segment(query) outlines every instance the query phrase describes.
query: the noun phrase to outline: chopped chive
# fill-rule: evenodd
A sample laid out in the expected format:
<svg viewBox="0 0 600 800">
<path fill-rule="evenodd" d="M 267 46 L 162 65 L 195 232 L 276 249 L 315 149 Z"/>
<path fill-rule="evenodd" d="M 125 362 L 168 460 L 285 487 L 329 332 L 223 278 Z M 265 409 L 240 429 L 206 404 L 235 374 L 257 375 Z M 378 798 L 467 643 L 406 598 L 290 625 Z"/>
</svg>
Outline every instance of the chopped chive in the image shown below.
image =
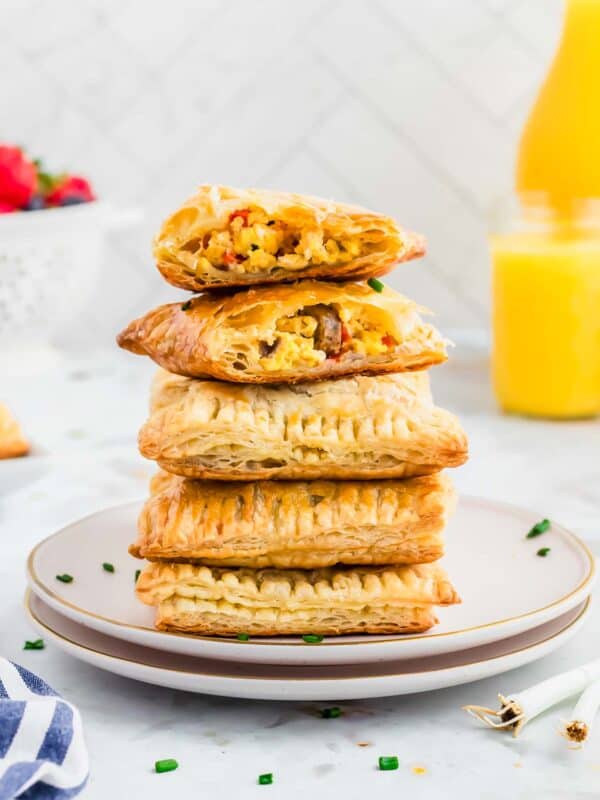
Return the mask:
<svg viewBox="0 0 600 800">
<path fill-rule="evenodd" d="M 115 572 L 115 568 L 113 564 L 108 562 L 103 562 L 102 566 L 103 570 L 107 572 L 113 573 Z"/>
<path fill-rule="evenodd" d="M 266 773 L 258 776 L 258 784 L 261 785 L 268 785 L 273 783 L 273 774 L 271 773 Z"/>
<path fill-rule="evenodd" d="M 545 547 L 540 549 L 539 549 L 536 554 L 541 557 L 545 557 L 546 556 L 551 552 L 551 548 L 549 547 Z"/>
<path fill-rule="evenodd" d="M 137 584 L 137 580 L 138 580 L 142 570 L 138 569 L 135 571 L 134 583 L 135 581 Z"/>
<path fill-rule="evenodd" d="M 341 716 L 343 712 L 339 707 L 329 707 L 321 710 L 320 713 L 321 717 L 327 719 L 333 718 L 337 718 Z"/>
<path fill-rule="evenodd" d="M 190 309 L 191 307 L 191 300 L 188 300 L 181 305 L 181 309 L 182 311 L 186 311 Z"/>
<path fill-rule="evenodd" d="M 64 583 L 70 583 L 74 580 L 72 575 L 65 573 L 60 575 L 56 575 L 56 579 Z"/>
<path fill-rule="evenodd" d="M 525 538 L 533 538 L 538 536 L 544 533 L 549 529 L 551 524 L 549 519 L 546 518 L 535 524 L 527 534 Z"/>
<path fill-rule="evenodd" d="M 157 760 L 155 763 L 155 772 L 160 773 L 169 772 L 177 769 L 179 765 L 175 759 L 164 759 L 162 760 Z"/>
<path fill-rule="evenodd" d="M 249 634 L 245 633 L 238 633 L 236 638 L 240 641 L 247 642 L 250 638 Z"/>
<path fill-rule="evenodd" d="M 382 282 L 375 278 L 370 278 L 367 282 L 370 287 L 375 291 L 379 293 L 383 292 L 385 287 Z"/>
<path fill-rule="evenodd" d="M 396 756 L 380 756 L 378 760 L 379 768 L 380 770 L 385 771 L 397 770 L 399 766 L 398 757 Z"/>
<path fill-rule="evenodd" d="M 321 635 L 311 634 L 307 634 L 302 636 L 303 642 L 313 644 L 321 643 L 324 637 Z"/>
<path fill-rule="evenodd" d="M 26 650 L 40 650 L 44 649 L 45 645 L 43 639 L 40 639 L 32 641 L 26 640 L 23 649 Z"/>
</svg>

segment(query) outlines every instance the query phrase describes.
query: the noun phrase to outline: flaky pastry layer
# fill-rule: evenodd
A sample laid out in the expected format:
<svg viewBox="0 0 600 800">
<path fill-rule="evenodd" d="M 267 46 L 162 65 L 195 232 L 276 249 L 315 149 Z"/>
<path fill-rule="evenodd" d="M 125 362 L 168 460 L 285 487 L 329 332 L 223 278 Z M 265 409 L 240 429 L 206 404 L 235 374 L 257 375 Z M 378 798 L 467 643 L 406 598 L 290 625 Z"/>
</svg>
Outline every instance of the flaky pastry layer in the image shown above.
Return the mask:
<svg viewBox="0 0 600 800">
<path fill-rule="evenodd" d="M 221 296 L 206 294 L 185 302 L 161 306 L 132 322 L 118 337 L 119 346 L 137 354 L 148 355 L 158 364 L 171 372 L 191 377 L 213 377 L 228 381 L 276 383 L 319 379 L 349 374 L 397 372 L 424 368 L 446 360 L 445 342 L 435 328 L 422 320 L 414 303 L 386 286 L 380 293 L 365 284 L 304 281 L 292 285 L 266 286 Z"/>
<path fill-rule="evenodd" d="M 349 633 L 412 633 L 429 629 L 436 621 L 433 606 L 461 602 L 444 571 L 436 564 L 396 567 L 367 567 L 347 569 L 285 570 L 220 569 L 186 564 L 153 563 L 141 573 L 136 585 L 136 592 L 141 602 L 157 607 L 156 626 L 160 629 L 228 636 L 242 632 L 264 636 L 311 633 L 325 635 Z"/>
<path fill-rule="evenodd" d="M 332 381 L 274 386 L 256 386 L 189 379 L 159 371 L 153 387 L 150 418 L 139 433 L 140 452 L 167 471 L 187 477 L 223 480 L 290 479 L 353 479 L 400 478 L 430 474 L 443 468 L 462 464 L 467 458 L 467 439 L 455 416 L 433 405 L 426 372 L 419 372 L 377 377 L 360 376 Z"/>
<path fill-rule="evenodd" d="M 449 477 L 439 474 L 403 481 L 341 482 L 324 481 L 304 482 L 261 481 L 245 483 L 193 481 L 162 473 L 152 483 L 156 491 L 145 504 L 138 521 L 138 539 L 129 551 L 139 558 L 243 567 L 314 568 L 343 564 L 413 564 L 434 561 L 443 556 L 443 529 L 455 504 L 455 496 Z"/>
<path fill-rule="evenodd" d="M 305 195 L 256 189 L 237 189 L 225 186 L 204 185 L 165 221 L 154 243 L 154 255 L 159 269 L 167 281 L 178 287 L 195 291 L 218 288 L 287 281 L 313 277 L 345 280 L 360 279 L 384 274 L 398 262 L 421 256 L 426 251 L 423 237 L 400 229 L 392 218 L 359 207 Z"/>
</svg>

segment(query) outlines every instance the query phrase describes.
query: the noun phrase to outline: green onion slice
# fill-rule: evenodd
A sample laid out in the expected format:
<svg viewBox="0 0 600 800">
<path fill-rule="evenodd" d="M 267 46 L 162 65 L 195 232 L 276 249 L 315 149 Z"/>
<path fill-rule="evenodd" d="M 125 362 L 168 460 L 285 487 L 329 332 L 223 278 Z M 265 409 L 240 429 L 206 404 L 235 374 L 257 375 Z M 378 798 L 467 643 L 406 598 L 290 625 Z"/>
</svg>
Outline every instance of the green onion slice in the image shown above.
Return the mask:
<svg viewBox="0 0 600 800">
<path fill-rule="evenodd" d="M 397 770 L 399 766 L 398 757 L 396 756 L 380 756 L 378 760 L 379 768 L 380 770 L 385 771 Z"/>
<path fill-rule="evenodd" d="M 138 568 L 135 572 L 134 582 L 138 582 L 137 581 L 141 573 L 141 570 L 139 569 Z"/>
<path fill-rule="evenodd" d="M 60 575 L 56 575 L 56 579 L 64 583 L 69 583 L 73 582 L 74 579 L 72 575 L 65 573 Z"/>
<path fill-rule="evenodd" d="M 245 633 L 238 633 L 236 638 L 240 641 L 247 642 L 250 638 L 249 634 Z"/>
<path fill-rule="evenodd" d="M 44 649 L 45 645 L 43 639 L 40 639 L 32 641 L 26 640 L 23 649 L 26 650 L 40 650 Z"/>
<path fill-rule="evenodd" d="M 169 772 L 177 769 L 179 765 L 175 759 L 165 759 L 161 760 L 157 760 L 155 763 L 155 769 L 156 773 L 160 773 Z"/>
<path fill-rule="evenodd" d="M 548 555 L 551 551 L 551 547 L 543 547 L 545 548 L 541 548 L 536 552 L 537 556 L 544 557 Z"/>
<path fill-rule="evenodd" d="M 302 636 L 303 642 L 313 644 L 321 643 L 324 637 L 322 635 L 312 634 L 307 634 Z"/>
<path fill-rule="evenodd" d="M 181 310 L 185 312 L 191 308 L 191 300 L 188 300 L 181 305 Z"/>
<path fill-rule="evenodd" d="M 261 785 L 268 785 L 273 783 L 273 774 L 271 773 L 266 773 L 258 776 L 258 784 Z"/>
<path fill-rule="evenodd" d="M 375 278 L 370 278 L 367 282 L 370 287 L 375 291 L 379 293 L 383 292 L 385 287 L 382 282 Z"/>
<path fill-rule="evenodd" d="M 103 570 L 110 573 L 114 573 L 115 572 L 115 568 L 113 564 L 109 562 L 104 562 L 102 565 Z"/>
<path fill-rule="evenodd" d="M 337 718 L 341 716 L 343 712 L 339 707 L 329 707 L 321 710 L 320 713 L 322 718 L 328 719 L 333 718 Z"/>
<path fill-rule="evenodd" d="M 527 534 L 525 538 L 534 538 L 544 533 L 549 529 L 551 524 L 549 519 L 546 518 L 535 524 Z"/>
</svg>

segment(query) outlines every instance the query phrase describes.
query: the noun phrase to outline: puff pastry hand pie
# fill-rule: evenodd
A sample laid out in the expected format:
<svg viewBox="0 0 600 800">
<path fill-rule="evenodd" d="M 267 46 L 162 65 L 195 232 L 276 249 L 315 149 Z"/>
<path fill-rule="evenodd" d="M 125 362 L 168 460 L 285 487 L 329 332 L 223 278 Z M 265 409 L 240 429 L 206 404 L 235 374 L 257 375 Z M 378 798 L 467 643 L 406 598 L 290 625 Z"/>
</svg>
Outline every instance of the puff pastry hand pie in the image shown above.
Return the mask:
<svg viewBox="0 0 600 800">
<path fill-rule="evenodd" d="M 395 263 L 423 255 L 425 247 L 423 237 L 399 229 L 391 218 L 354 206 L 292 193 L 253 189 L 242 189 L 213 185 L 205 185 L 176 212 L 165 221 L 154 243 L 154 255 L 159 269 L 167 281 L 178 287 L 195 291 L 214 288 L 287 281 L 310 277 L 350 280 L 377 276 L 388 272 Z"/>
<path fill-rule="evenodd" d="M 147 354 L 158 364 L 172 372 L 191 377 L 214 377 L 234 382 L 257 383 L 295 382 L 349 374 L 394 372 L 425 368 L 446 359 L 445 342 L 433 327 L 423 322 L 414 303 L 388 288 L 379 294 L 365 284 L 345 284 L 306 281 L 291 285 L 266 286 L 223 297 L 203 295 L 186 302 L 161 306 L 130 324 L 118 337 L 119 346 L 138 354 Z"/>
<path fill-rule="evenodd" d="M 22 456 L 26 455 L 29 451 L 30 447 L 29 443 L 25 438 L 17 422 L 6 405 L 0 402 L 0 459 Z"/>
<path fill-rule="evenodd" d="M 153 485 L 159 490 L 146 503 L 138 519 L 138 539 L 129 551 L 139 558 L 177 562 L 198 562 L 220 566 L 298 568 L 315 568 L 343 564 L 410 564 L 434 561 L 443 555 L 443 529 L 456 501 L 449 478 L 440 474 L 400 481 L 346 482 L 319 481 L 309 482 L 262 481 L 242 483 L 192 481 L 164 473 Z"/>
<path fill-rule="evenodd" d="M 449 466 L 458 466 L 467 459 L 467 441 L 458 421 L 452 414 L 433 405 L 426 371 L 378 377 L 361 376 L 333 381 L 273 386 L 234 384 L 184 378 L 160 370 L 153 385 L 150 417 L 139 433 L 140 453 L 170 472 L 192 478 L 209 478 L 221 480 L 292 479 L 348 479 L 399 478 L 428 474 Z"/>
<path fill-rule="evenodd" d="M 433 606 L 461 602 L 444 571 L 434 564 L 399 567 L 367 567 L 347 569 L 323 569 L 310 571 L 286 570 L 221 569 L 187 564 L 154 563 L 141 573 L 136 585 L 136 594 L 142 602 L 158 607 L 155 625 L 158 629 L 233 637 L 241 632 L 262 636 L 285 634 L 414 633 L 426 630 L 437 623 Z"/>
</svg>

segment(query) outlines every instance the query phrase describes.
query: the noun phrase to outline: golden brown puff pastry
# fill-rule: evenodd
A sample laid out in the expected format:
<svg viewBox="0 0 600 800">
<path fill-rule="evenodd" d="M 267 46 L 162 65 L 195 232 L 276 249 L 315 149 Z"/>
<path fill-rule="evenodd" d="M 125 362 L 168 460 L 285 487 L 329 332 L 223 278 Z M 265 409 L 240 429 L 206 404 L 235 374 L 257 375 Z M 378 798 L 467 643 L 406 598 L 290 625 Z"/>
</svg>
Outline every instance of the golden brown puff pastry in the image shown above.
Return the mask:
<svg viewBox="0 0 600 800">
<path fill-rule="evenodd" d="M 218 288 L 287 281 L 313 277 L 346 280 L 367 278 L 387 273 L 396 263 L 424 255 L 425 243 L 421 236 L 401 230 L 391 218 L 359 207 L 292 193 L 253 189 L 239 189 L 215 185 L 204 185 L 183 206 L 165 221 L 154 243 L 154 255 L 160 272 L 172 285 L 195 291 Z"/>
<path fill-rule="evenodd" d="M 450 480 L 442 473 L 400 481 L 335 482 L 329 481 L 300 482 L 264 481 L 241 483 L 194 481 L 160 472 L 151 487 L 157 491 L 146 503 L 138 519 L 139 537 L 129 552 L 139 558 L 177 562 L 198 562 L 219 566 L 295 568 L 316 568 L 344 564 L 413 564 L 434 561 L 443 555 L 443 529 L 455 504 L 455 496 Z"/>
<path fill-rule="evenodd" d="M 446 359 L 445 342 L 433 326 L 423 322 L 414 303 L 387 287 L 380 294 L 365 284 L 340 284 L 310 281 L 291 285 L 265 286 L 225 296 L 203 295 L 183 303 L 175 303 L 159 307 L 129 325 L 118 337 L 119 346 L 138 354 L 147 354 L 158 364 L 172 372 L 191 377 L 213 377 L 235 382 L 258 383 L 296 382 L 350 374 L 398 372 L 425 368 Z"/>
<path fill-rule="evenodd" d="M 185 378 L 160 370 L 153 386 L 150 417 L 139 433 L 140 452 L 167 471 L 187 477 L 223 480 L 290 479 L 352 479 L 401 478 L 434 473 L 445 467 L 462 465 L 467 457 L 467 441 L 458 421 L 452 414 L 433 405 L 426 371 L 378 377 L 360 376 L 332 381 L 273 386 L 236 384 Z"/>
<path fill-rule="evenodd" d="M 22 456 L 26 455 L 29 451 L 30 447 L 29 443 L 25 438 L 19 425 L 6 405 L 0 402 L 0 459 Z"/>
<path fill-rule="evenodd" d="M 314 570 L 234 569 L 155 562 L 142 572 L 136 584 L 136 594 L 142 602 L 157 607 L 156 627 L 160 629 L 223 636 L 234 636 L 241 632 L 262 636 L 287 634 L 414 633 L 426 630 L 437 622 L 432 606 L 453 604 L 461 601 L 442 568 L 435 564 L 394 567 L 331 568 Z"/>
</svg>

